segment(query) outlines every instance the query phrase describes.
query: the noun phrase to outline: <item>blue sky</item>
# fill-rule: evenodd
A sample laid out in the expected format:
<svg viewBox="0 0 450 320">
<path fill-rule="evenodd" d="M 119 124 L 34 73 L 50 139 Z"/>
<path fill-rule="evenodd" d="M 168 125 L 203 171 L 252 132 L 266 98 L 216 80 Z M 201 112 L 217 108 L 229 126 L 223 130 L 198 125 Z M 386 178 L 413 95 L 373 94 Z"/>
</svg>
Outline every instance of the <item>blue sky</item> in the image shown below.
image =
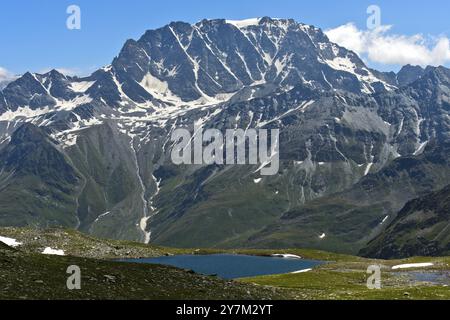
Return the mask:
<svg viewBox="0 0 450 320">
<path fill-rule="evenodd" d="M 196 22 L 204 18 L 216 18 L 239 19 L 267 16 L 279 18 L 293 18 L 298 21 L 317 26 L 325 30 L 336 28 L 351 22 L 353 28 L 342 30 L 344 34 L 337 32 L 334 38 L 346 40 L 349 29 L 357 42 L 366 28 L 367 7 L 372 4 L 378 5 L 381 9 L 382 24 L 393 26 L 383 33 L 384 40 L 392 40 L 395 46 L 400 41 L 416 41 L 408 38 L 421 33 L 432 51 L 436 39 L 448 39 L 450 35 L 450 23 L 448 19 L 450 4 L 449 0 L 412 1 L 318 0 L 222 0 L 129 0 L 125 1 L 113 0 L 4 0 L 1 5 L 0 14 L 0 67 L 12 73 L 17 74 L 27 71 L 39 72 L 52 68 L 68 69 L 83 74 L 109 63 L 119 51 L 127 38 L 139 38 L 145 30 L 160 27 L 172 21 Z M 365 57 L 374 56 L 365 59 L 370 65 L 383 70 L 398 69 L 399 64 L 410 60 L 414 62 L 415 57 L 402 57 L 402 51 L 410 51 L 407 46 L 401 48 L 399 43 L 398 55 L 389 60 L 384 59 L 384 53 L 361 49 L 361 55 Z M 66 29 L 67 7 L 73 3 L 81 8 L 81 30 L 70 30 Z M 437 61 L 447 65 L 449 61 L 436 58 L 431 52 L 429 57 L 423 61 Z M 366 43 L 370 37 L 372 45 L 377 44 L 371 35 L 363 34 Z"/>
</svg>

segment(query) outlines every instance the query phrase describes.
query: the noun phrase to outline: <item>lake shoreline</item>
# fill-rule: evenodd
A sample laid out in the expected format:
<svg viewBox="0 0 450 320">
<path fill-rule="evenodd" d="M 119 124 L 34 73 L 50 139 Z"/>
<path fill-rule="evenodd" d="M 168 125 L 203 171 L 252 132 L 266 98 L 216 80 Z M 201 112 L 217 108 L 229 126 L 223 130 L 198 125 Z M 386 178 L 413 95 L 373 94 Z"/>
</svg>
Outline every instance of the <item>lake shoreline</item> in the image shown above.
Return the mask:
<svg viewBox="0 0 450 320">
<path fill-rule="evenodd" d="M 272 255 L 270 256 L 262 256 L 238 254 L 219 254 L 197 255 L 179 255 L 137 259 L 119 259 L 114 261 L 125 263 L 157 264 L 175 267 L 186 270 L 191 270 L 197 273 L 205 275 L 215 275 L 226 280 L 232 280 L 250 277 L 291 273 L 307 270 L 311 270 L 315 267 L 326 263 L 324 261 L 303 259 L 298 256 L 291 255 L 287 256 Z"/>
</svg>

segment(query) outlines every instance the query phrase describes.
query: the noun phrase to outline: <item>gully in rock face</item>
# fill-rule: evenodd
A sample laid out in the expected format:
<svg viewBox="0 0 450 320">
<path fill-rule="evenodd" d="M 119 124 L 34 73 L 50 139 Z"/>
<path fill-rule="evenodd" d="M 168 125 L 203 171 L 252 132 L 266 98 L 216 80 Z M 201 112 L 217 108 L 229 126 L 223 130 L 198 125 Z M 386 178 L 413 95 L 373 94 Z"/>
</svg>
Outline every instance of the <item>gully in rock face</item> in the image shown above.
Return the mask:
<svg viewBox="0 0 450 320">
<path fill-rule="evenodd" d="M 177 165 L 183 164 L 188 165 L 214 164 L 221 165 L 261 165 L 255 172 L 259 172 L 264 176 L 274 175 L 278 173 L 279 167 L 279 129 L 274 129 L 270 130 L 270 150 L 268 153 L 268 130 L 264 129 L 232 129 L 226 130 L 225 137 L 219 129 L 208 129 L 204 131 L 202 126 L 195 124 L 193 137 L 189 130 L 180 128 L 173 131 L 171 139 L 174 144 L 171 155 L 172 162 Z M 245 154 L 248 149 L 248 155 Z"/>
</svg>

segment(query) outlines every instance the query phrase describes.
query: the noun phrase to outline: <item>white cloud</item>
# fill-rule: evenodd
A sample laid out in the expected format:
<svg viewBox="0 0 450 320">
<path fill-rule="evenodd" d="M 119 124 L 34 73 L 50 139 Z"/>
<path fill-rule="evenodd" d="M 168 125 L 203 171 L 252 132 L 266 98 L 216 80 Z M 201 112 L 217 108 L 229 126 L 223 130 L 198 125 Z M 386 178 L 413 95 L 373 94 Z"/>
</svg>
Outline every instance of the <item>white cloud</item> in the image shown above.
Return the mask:
<svg viewBox="0 0 450 320">
<path fill-rule="evenodd" d="M 81 77 L 89 75 L 96 69 L 95 67 L 91 67 L 91 68 L 83 70 L 82 69 L 74 68 L 55 68 L 56 70 L 65 75 L 70 76 L 77 76 Z M 0 90 L 1 90 L 6 87 L 9 83 L 17 79 L 20 75 L 16 75 L 14 74 L 10 71 L 2 67 L 0 67 Z M 48 72 L 52 70 L 52 68 L 46 68 L 39 71 L 38 72 L 38 73 L 43 74 Z"/>
<path fill-rule="evenodd" d="M 76 69 L 64 68 L 57 68 L 56 70 L 61 73 L 68 76 L 75 76 L 79 74 L 80 72 L 80 71 Z"/>
<path fill-rule="evenodd" d="M 10 82 L 17 78 L 17 77 L 10 72 L 4 68 L 0 67 L 0 90 Z"/>
<path fill-rule="evenodd" d="M 87 76 L 91 74 L 98 69 L 98 67 L 92 66 L 93 67 L 85 68 L 68 68 L 64 67 L 56 68 L 45 68 L 38 71 L 39 74 L 44 74 L 49 72 L 53 69 L 54 69 L 63 74 L 67 76 L 75 76 L 82 77 Z"/>
<path fill-rule="evenodd" d="M 75 76 L 80 74 L 80 70 L 72 68 L 67 68 L 61 67 L 63 68 L 48 68 L 42 69 L 37 72 L 40 74 L 44 74 L 49 72 L 54 69 L 63 74 L 67 76 Z"/>
<path fill-rule="evenodd" d="M 371 62 L 394 65 L 404 65 L 408 64 L 425 66 L 430 65 L 436 66 L 445 64 L 450 62 L 450 41 L 446 36 L 441 36 L 436 38 L 428 37 L 427 38 L 420 34 L 409 36 L 389 33 L 392 27 L 387 25 L 371 30 L 359 30 L 352 22 L 338 27 L 325 31 L 330 40 L 346 48 L 354 51 L 361 56 L 366 58 Z"/>
</svg>

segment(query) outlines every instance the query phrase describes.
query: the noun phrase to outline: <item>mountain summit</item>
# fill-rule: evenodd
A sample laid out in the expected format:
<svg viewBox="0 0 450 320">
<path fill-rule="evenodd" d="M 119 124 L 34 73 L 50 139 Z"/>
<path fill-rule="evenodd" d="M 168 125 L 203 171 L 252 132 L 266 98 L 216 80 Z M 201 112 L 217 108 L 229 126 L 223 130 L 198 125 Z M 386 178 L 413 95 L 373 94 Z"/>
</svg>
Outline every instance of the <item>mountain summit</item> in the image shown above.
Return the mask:
<svg viewBox="0 0 450 320">
<path fill-rule="evenodd" d="M 287 91 L 302 82 L 307 88 L 325 90 L 340 89 L 356 93 L 370 93 L 389 90 L 393 87 L 377 77 L 364 64 L 356 54 L 331 42 L 320 29 L 286 19 L 266 18 L 239 21 L 221 20 L 204 20 L 193 25 L 181 22 L 174 22 L 160 29 L 147 31 L 139 40 L 128 40 L 111 65 L 99 70 L 89 77 L 82 79 L 67 77 L 54 70 L 42 75 L 27 73 L 6 88 L 0 101 L 0 110 L 13 112 L 28 107 L 33 110 L 48 106 L 60 108 L 64 105 L 78 106 L 93 101 L 112 107 L 153 105 L 160 106 L 201 105 L 218 103 L 249 87 L 274 87 Z"/>
</svg>

